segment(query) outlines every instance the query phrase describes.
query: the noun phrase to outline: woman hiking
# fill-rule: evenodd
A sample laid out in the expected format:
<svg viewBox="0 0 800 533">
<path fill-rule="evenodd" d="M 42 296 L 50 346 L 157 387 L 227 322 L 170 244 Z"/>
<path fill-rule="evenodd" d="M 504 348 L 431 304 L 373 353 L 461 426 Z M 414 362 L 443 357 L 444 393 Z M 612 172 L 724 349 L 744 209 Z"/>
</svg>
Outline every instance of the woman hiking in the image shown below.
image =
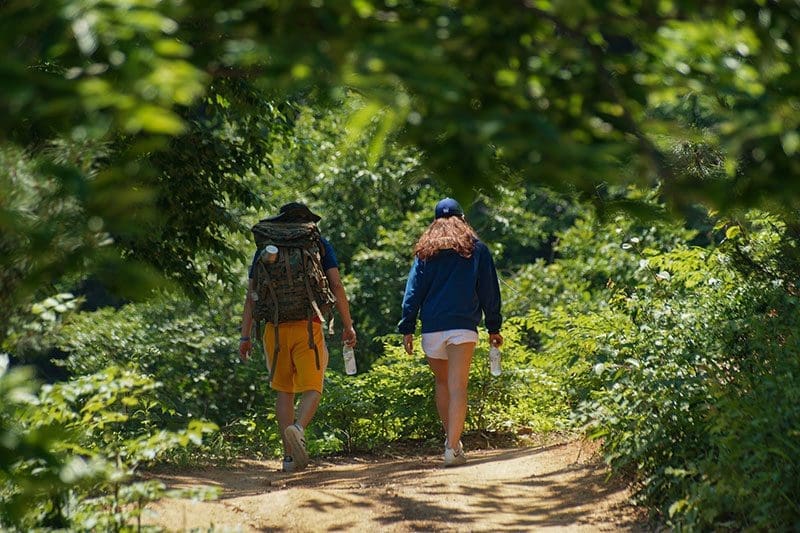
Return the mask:
<svg viewBox="0 0 800 533">
<path fill-rule="evenodd" d="M 470 366 L 478 337 L 477 329 L 483 315 L 491 344 L 498 347 L 504 342 L 500 332 L 502 322 L 499 284 L 493 260 L 489 250 L 466 220 L 461 206 L 453 198 L 446 198 L 436 203 L 434 220 L 423 233 L 414 247 L 414 258 L 407 281 L 398 330 L 404 335 L 404 348 L 409 355 L 413 353 L 413 339 L 418 313 L 421 317 L 422 347 L 435 378 L 435 397 L 437 409 L 446 433 L 444 460 L 444 467 L 463 465 L 466 461 L 461 438 L 467 411 L 467 388 Z"/>
</svg>

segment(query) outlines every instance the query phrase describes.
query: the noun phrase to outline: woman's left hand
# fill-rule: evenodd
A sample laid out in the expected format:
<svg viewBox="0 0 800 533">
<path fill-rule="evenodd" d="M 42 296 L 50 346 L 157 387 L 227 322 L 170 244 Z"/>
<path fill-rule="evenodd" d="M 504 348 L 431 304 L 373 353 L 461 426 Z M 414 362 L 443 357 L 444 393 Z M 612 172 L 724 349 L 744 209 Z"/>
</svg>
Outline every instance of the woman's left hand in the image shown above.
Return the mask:
<svg viewBox="0 0 800 533">
<path fill-rule="evenodd" d="M 403 338 L 403 345 L 406 351 L 409 355 L 413 354 L 413 334 L 405 334 Z"/>
</svg>

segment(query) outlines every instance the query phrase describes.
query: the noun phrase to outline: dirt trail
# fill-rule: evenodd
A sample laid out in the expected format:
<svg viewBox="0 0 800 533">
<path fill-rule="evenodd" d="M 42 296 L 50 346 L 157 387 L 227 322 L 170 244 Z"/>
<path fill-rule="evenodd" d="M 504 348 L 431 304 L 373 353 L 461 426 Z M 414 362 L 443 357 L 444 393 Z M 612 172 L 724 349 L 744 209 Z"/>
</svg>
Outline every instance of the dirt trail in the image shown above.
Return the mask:
<svg viewBox="0 0 800 533">
<path fill-rule="evenodd" d="M 157 476 L 174 488 L 201 484 L 219 486 L 222 491 L 219 500 L 211 502 L 165 500 L 149 506 L 149 523 L 163 526 L 171 530 L 210 529 L 229 531 L 384 531 L 392 532 L 423 531 L 532 531 L 551 530 L 574 531 L 641 531 L 635 512 L 625 504 L 627 493 L 624 487 L 606 481 L 606 469 L 593 457 L 589 445 L 571 442 L 540 447 L 472 451 L 466 466 L 444 470 L 439 455 L 394 459 L 365 459 L 351 458 L 314 462 L 304 473 L 282 474 L 277 461 L 243 461 L 231 467 L 184 471 Z"/>
</svg>

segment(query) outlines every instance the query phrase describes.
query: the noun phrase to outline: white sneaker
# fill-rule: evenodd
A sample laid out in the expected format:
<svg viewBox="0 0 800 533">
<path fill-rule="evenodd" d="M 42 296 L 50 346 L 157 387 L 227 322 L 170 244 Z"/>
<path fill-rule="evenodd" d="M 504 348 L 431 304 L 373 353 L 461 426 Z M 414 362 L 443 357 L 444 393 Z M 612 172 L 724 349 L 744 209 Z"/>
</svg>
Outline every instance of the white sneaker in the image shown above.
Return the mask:
<svg viewBox="0 0 800 533">
<path fill-rule="evenodd" d="M 294 424 L 287 427 L 284 434 L 288 447 L 288 453 L 293 459 L 295 470 L 301 470 L 307 466 L 309 459 L 305 444 L 304 433 L 296 424 Z"/>
<path fill-rule="evenodd" d="M 466 462 L 466 457 L 463 451 L 463 446 L 460 440 L 459 444 L 457 449 L 450 448 L 447 443 L 445 444 L 444 461 L 444 466 L 447 467 L 464 465 Z"/>
</svg>

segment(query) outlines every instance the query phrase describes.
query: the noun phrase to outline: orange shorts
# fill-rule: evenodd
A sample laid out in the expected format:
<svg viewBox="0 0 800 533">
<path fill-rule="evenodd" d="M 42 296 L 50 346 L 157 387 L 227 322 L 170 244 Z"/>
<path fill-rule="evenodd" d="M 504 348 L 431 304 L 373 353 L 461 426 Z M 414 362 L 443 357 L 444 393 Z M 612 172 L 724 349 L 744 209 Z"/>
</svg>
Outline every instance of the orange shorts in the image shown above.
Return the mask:
<svg viewBox="0 0 800 533">
<path fill-rule="evenodd" d="M 322 393 L 324 372 L 328 363 L 328 352 L 325 343 L 321 324 L 317 322 L 312 322 L 312 332 L 319 359 L 319 369 L 317 365 L 317 359 L 314 348 L 309 346 L 308 320 L 298 320 L 279 324 L 278 338 L 279 342 L 278 353 L 274 370 L 272 368 L 275 343 L 274 337 L 275 329 L 273 324 L 267 323 L 264 328 L 263 343 L 266 359 L 267 367 L 272 373 L 271 387 L 276 391 L 295 393 L 313 390 Z"/>
</svg>

